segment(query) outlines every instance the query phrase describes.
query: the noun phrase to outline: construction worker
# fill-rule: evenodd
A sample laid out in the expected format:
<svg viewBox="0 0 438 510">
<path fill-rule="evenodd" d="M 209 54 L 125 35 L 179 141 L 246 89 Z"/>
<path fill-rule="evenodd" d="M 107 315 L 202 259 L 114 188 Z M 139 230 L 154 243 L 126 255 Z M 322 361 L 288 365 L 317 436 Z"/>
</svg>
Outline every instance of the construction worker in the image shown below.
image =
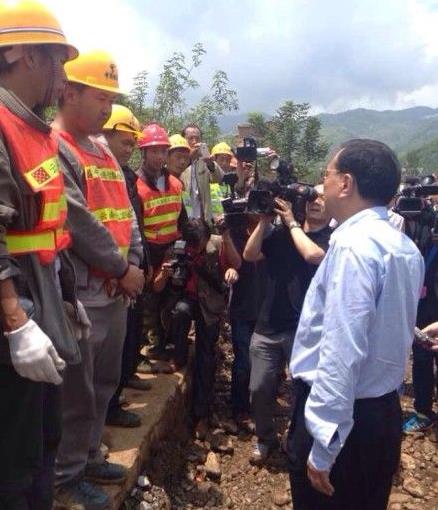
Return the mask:
<svg viewBox="0 0 438 510">
<path fill-rule="evenodd" d="M 100 445 L 108 404 L 120 381 L 121 360 L 127 320 L 125 298 L 135 299 L 142 291 L 144 280 L 143 270 L 139 269 L 143 255 L 141 241 L 122 170 L 108 148 L 93 137 L 99 134 L 111 114 L 112 104 L 119 93 L 117 66 L 110 55 L 101 51 L 92 51 L 65 65 L 68 82 L 63 93 L 54 125 L 61 140 L 60 154 L 65 164 L 65 175 L 68 203 L 68 221 L 72 234 L 71 252 L 78 280 L 78 293 L 85 306 L 92 324 L 90 341 L 80 343 L 82 364 L 66 370 L 63 391 L 64 410 L 63 415 L 63 433 L 56 461 L 56 502 L 63 507 L 99 510 L 108 506 L 110 498 L 95 483 L 120 483 L 127 477 L 124 466 L 106 462 L 100 452 Z"/>
<path fill-rule="evenodd" d="M 170 174 L 180 179 L 181 174 L 184 172 L 190 163 L 190 147 L 188 143 L 184 137 L 179 134 L 174 134 L 169 138 L 170 146 L 168 151 L 167 168 Z"/>
<path fill-rule="evenodd" d="M 151 260 L 154 272 L 160 268 L 166 252 L 180 236 L 181 228 L 187 216 L 182 203 L 182 196 L 183 186 L 180 180 L 169 173 L 165 166 L 168 159 L 168 152 L 170 145 L 169 138 L 164 128 L 153 122 L 144 128 L 142 137 L 139 141 L 139 147 L 142 153 L 142 165 L 139 171 L 139 179 L 137 183 L 138 192 L 143 204 L 143 219 L 144 235 L 149 244 Z M 164 298 L 162 294 L 150 291 L 145 294 L 145 321 L 150 341 L 154 346 L 148 350 L 149 357 L 162 360 L 166 358 L 164 333 L 160 319 L 160 309 Z"/>
<path fill-rule="evenodd" d="M 121 374 L 120 383 L 109 404 L 106 419 L 106 425 L 125 427 L 137 427 L 141 425 L 141 419 L 136 413 L 123 409 L 120 403 L 121 393 L 124 387 L 128 387 L 139 390 L 147 390 L 151 388 L 151 384 L 147 381 L 139 378 L 135 373 L 137 368 L 142 343 L 143 317 L 143 300 L 141 294 L 128 310 L 127 321 L 127 330 L 123 349 Z M 122 105 L 113 104 L 111 117 L 106 123 L 103 128 L 104 137 L 109 148 L 119 163 L 124 173 L 129 197 L 135 213 L 138 224 L 142 224 L 142 205 L 137 192 L 137 175 L 128 164 L 133 152 L 137 145 L 138 138 L 142 135 L 139 121 L 128 108 Z M 143 243 L 144 257 L 142 268 L 147 271 L 149 256 L 146 240 L 142 239 Z"/>
<path fill-rule="evenodd" d="M 213 217 L 215 221 L 224 215 L 224 211 L 222 206 L 222 202 L 230 193 L 229 187 L 224 183 L 211 182 L 210 185 L 210 193 Z M 225 142 L 221 142 L 212 147 L 211 155 L 224 174 L 231 172 L 231 162 L 233 157 L 233 153 L 230 146 Z"/>
<path fill-rule="evenodd" d="M 191 149 L 191 164 L 181 176 L 181 179 L 190 198 L 190 207 L 187 211 L 190 217 L 205 219 L 210 226 L 213 222 L 213 217 L 210 190 L 210 183 L 221 183 L 223 178 L 224 173 L 222 170 L 212 158 L 205 143 L 201 143 L 201 129 L 195 124 L 189 124 L 182 130 L 181 135 L 185 137 Z"/>
<path fill-rule="evenodd" d="M 66 203 L 56 137 L 39 115 L 46 107 L 54 105 L 65 80 L 64 63 L 78 55 L 76 48 L 68 44 L 59 23 L 47 8 L 35 1 L 20 0 L 13 2 L 0 2 L 0 413 L 0 509 L 35 509 L 48 510 L 52 508 L 53 466 L 60 435 L 60 385 L 65 364 L 81 362 L 75 333 L 81 338 L 80 321 L 84 322 L 84 337 L 87 319 L 83 307 L 76 303 L 74 270 L 65 250 L 70 244 L 70 235 L 65 226 Z M 78 324 L 69 324 L 64 305 L 67 301 L 72 317 L 78 319 Z M 76 332 L 70 326 L 80 326 Z"/>
</svg>

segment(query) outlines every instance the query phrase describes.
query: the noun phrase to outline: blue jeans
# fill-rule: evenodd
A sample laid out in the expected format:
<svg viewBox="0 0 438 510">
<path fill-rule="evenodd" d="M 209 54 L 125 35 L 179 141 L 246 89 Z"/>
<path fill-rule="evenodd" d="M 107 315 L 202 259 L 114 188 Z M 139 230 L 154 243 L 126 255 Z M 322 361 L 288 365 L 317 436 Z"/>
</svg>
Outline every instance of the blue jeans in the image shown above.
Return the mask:
<svg viewBox="0 0 438 510">
<path fill-rule="evenodd" d="M 232 368 L 231 396 L 232 402 L 232 410 L 234 416 L 240 413 L 248 413 L 250 409 L 249 398 L 250 364 L 249 348 L 252 335 L 253 334 L 256 322 L 239 319 L 231 319 L 231 332 L 234 356 Z"/>
</svg>

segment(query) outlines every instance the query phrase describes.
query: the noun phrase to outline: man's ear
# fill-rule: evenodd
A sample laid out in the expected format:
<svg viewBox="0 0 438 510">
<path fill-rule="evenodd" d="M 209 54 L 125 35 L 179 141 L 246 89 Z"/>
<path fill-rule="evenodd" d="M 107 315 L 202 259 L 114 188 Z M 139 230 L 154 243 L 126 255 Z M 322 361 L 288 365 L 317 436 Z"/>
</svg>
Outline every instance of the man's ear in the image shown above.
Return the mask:
<svg viewBox="0 0 438 510">
<path fill-rule="evenodd" d="M 353 195 L 355 191 L 356 187 L 356 182 L 352 174 L 345 172 L 347 173 L 343 173 L 341 187 L 341 196 L 348 197 Z"/>
<path fill-rule="evenodd" d="M 34 70 L 38 68 L 41 64 L 41 52 L 36 46 L 32 45 L 23 45 L 23 59 L 26 65 L 30 70 Z"/>
</svg>

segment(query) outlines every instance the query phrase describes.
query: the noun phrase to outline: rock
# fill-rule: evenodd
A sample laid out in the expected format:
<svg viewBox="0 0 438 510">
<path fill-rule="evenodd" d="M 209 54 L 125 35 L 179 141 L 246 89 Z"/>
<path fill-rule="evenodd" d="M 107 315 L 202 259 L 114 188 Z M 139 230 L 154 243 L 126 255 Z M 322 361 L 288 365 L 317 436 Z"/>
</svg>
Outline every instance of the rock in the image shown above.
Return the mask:
<svg viewBox="0 0 438 510">
<path fill-rule="evenodd" d="M 233 420 L 223 420 L 221 424 L 226 433 L 230 434 L 231 435 L 237 435 L 239 431 L 236 422 Z"/>
<path fill-rule="evenodd" d="M 221 476 L 221 472 L 220 463 L 215 453 L 214 452 L 210 452 L 207 456 L 207 458 L 205 464 L 205 469 L 207 476 L 214 480 L 220 480 Z"/>
<path fill-rule="evenodd" d="M 201 482 L 197 484 L 197 489 L 199 493 L 203 495 L 207 495 L 209 492 L 212 485 L 211 482 L 205 481 L 206 482 Z"/>
<path fill-rule="evenodd" d="M 425 491 L 421 484 L 415 479 L 411 477 L 405 479 L 403 485 L 403 489 L 409 494 L 417 498 L 423 498 L 425 494 Z"/>
<path fill-rule="evenodd" d="M 137 481 L 137 485 L 143 489 L 147 489 L 146 490 L 151 488 L 151 483 L 147 476 L 146 475 L 142 475 L 138 477 Z"/>
<path fill-rule="evenodd" d="M 392 504 L 389 506 L 389 510 L 402 510 L 403 508 L 401 504 L 399 503 L 394 503 L 396 504 Z"/>
<path fill-rule="evenodd" d="M 211 438 L 211 449 L 214 451 L 226 454 L 233 454 L 234 450 L 232 439 L 219 429 L 214 431 Z"/>
<path fill-rule="evenodd" d="M 401 464 L 403 469 L 406 470 L 414 470 L 416 466 L 416 463 L 414 459 L 409 455 L 405 453 L 401 453 Z"/>
<path fill-rule="evenodd" d="M 275 491 L 273 498 L 274 504 L 280 507 L 288 504 L 291 500 L 291 498 L 287 492 L 283 491 Z"/>
<path fill-rule="evenodd" d="M 403 504 L 407 502 L 412 498 L 406 494 L 393 492 L 390 496 L 389 503 L 393 504 Z"/>
<path fill-rule="evenodd" d="M 141 510 L 152 510 L 153 508 L 153 506 L 147 502 L 145 501 L 143 501 L 139 504 L 138 509 Z"/>
</svg>

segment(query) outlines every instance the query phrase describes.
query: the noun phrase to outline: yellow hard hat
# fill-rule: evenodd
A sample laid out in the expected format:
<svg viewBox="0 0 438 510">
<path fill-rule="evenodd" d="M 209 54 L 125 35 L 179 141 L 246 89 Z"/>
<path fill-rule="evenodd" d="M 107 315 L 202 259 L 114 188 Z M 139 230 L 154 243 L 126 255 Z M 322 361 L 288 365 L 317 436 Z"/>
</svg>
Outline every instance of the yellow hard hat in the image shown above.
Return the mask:
<svg viewBox="0 0 438 510">
<path fill-rule="evenodd" d="M 213 147 L 211 153 L 212 157 L 217 155 L 222 154 L 228 155 L 232 157 L 234 155 L 232 151 L 230 146 L 225 142 L 220 142 Z"/>
<path fill-rule="evenodd" d="M 117 104 L 113 104 L 111 116 L 107 122 L 103 127 L 103 130 L 111 130 L 127 132 L 131 133 L 138 137 L 142 136 L 140 123 L 131 111 L 130 109 L 122 105 Z"/>
<path fill-rule="evenodd" d="M 43 5 L 37 1 L 33 0 L 0 0 L 0 47 L 23 45 L 57 44 L 66 47 L 68 51 L 68 57 L 70 60 L 76 58 L 79 53 L 77 49 L 68 43 L 59 23 L 53 14 Z"/>
<path fill-rule="evenodd" d="M 179 134 L 173 134 L 169 139 L 171 145 L 169 149 L 169 151 L 171 151 L 175 149 L 185 149 L 189 151 L 190 151 L 190 147 L 187 141 L 184 137 Z"/>
<path fill-rule="evenodd" d="M 119 87 L 117 66 L 112 56 L 105 51 L 99 50 L 95 50 L 85 53 L 81 53 L 79 57 L 73 61 L 69 62 L 65 65 L 65 71 L 69 82 L 79 83 L 94 88 L 118 94 L 121 93 Z"/>
</svg>

